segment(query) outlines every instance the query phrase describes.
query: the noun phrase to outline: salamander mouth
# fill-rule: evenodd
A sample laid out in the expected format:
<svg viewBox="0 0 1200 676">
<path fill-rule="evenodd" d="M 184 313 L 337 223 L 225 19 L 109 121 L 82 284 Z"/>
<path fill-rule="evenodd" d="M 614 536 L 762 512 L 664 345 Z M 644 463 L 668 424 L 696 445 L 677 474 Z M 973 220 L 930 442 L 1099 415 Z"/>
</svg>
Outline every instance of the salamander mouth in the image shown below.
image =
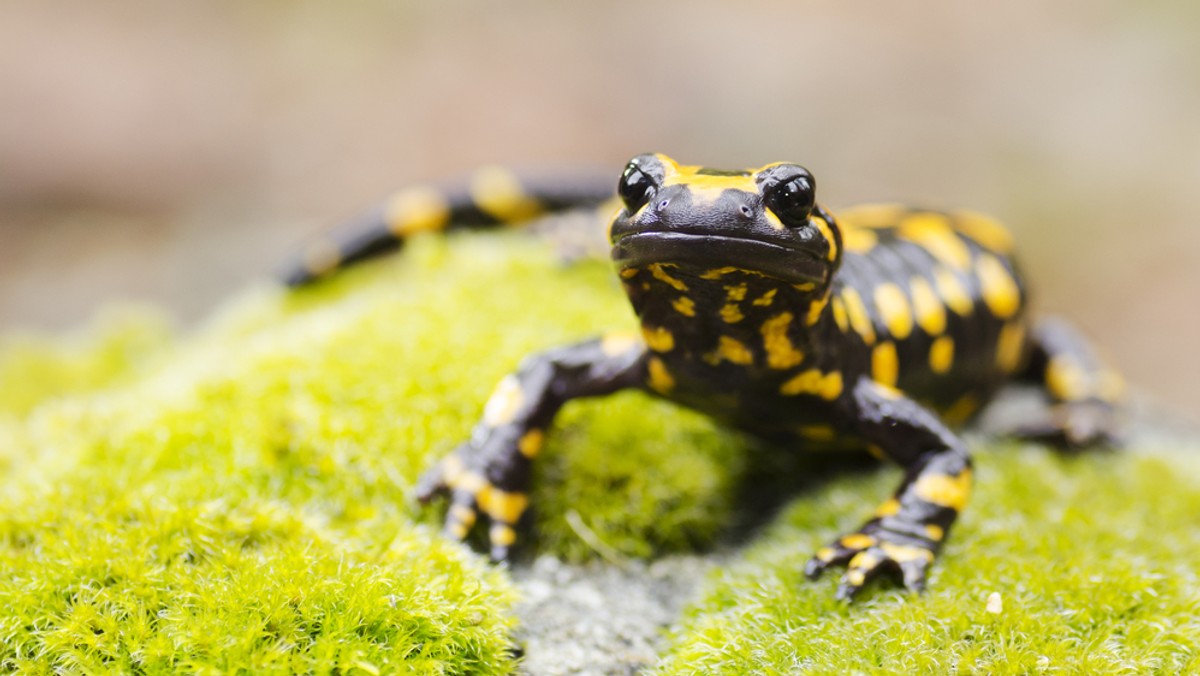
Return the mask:
<svg viewBox="0 0 1200 676">
<path fill-rule="evenodd" d="M 829 268 L 827 263 L 809 251 L 783 244 L 755 239 L 674 231 L 651 231 L 625 234 L 615 240 L 612 251 L 613 259 L 620 269 L 640 268 L 653 263 L 667 263 L 711 269 L 731 267 L 752 271 L 793 284 L 809 282 L 822 283 L 827 279 Z"/>
</svg>

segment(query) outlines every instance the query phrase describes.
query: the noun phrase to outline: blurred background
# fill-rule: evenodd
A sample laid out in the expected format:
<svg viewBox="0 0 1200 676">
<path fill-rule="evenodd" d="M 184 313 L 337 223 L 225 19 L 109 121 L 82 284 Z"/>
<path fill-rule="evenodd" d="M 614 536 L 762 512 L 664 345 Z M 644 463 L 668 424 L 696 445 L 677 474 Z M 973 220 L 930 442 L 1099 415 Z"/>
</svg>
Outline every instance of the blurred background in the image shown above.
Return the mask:
<svg viewBox="0 0 1200 676">
<path fill-rule="evenodd" d="M 894 200 L 988 211 L 1016 229 L 1040 310 L 1068 315 L 1104 344 L 1134 383 L 1174 410 L 1200 418 L 1200 312 L 1200 4 L 1183 0 L 1143 3 L 1095 0 L 961 4 L 921 0 L 902 3 L 788 2 L 534 2 L 236 0 L 180 1 L 3 0 L 0 4 L 0 330 L 78 326 L 103 303 L 129 298 L 160 304 L 187 326 L 246 284 L 265 276 L 302 241 L 408 182 L 454 176 L 485 163 L 608 166 L 616 176 L 627 157 L 650 150 L 711 166 L 740 167 L 787 159 L 807 165 L 817 175 L 820 200 L 832 208 L 865 201 Z"/>
</svg>

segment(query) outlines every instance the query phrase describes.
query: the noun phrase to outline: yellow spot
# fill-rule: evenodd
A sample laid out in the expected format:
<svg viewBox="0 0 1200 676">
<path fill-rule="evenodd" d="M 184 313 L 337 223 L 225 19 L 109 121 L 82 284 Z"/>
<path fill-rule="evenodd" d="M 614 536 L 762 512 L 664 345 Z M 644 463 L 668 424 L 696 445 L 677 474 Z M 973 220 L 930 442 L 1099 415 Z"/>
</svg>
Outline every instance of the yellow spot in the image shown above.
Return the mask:
<svg viewBox="0 0 1200 676">
<path fill-rule="evenodd" d="M 453 522 L 464 526 L 464 534 L 475 522 L 477 517 L 474 509 L 462 504 L 453 504 L 448 511 L 448 518 Z"/>
<path fill-rule="evenodd" d="M 875 343 L 875 334 L 873 326 L 865 305 L 861 297 L 855 289 L 847 287 L 842 290 L 841 297 L 844 302 L 848 317 L 851 326 L 867 345 Z"/>
<path fill-rule="evenodd" d="M 661 360 L 657 358 L 651 358 L 647 364 L 649 380 L 649 384 L 652 389 L 661 394 L 666 394 L 675 388 L 675 381 Z"/>
<path fill-rule="evenodd" d="M 874 513 L 875 516 L 880 518 L 890 516 L 897 514 L 900 510 L 901 505 L 896 498 L 890 498 L 879 506 Z"/>
<path fill-rule="evenodd" d="M 510 374 L 499 382 L 485 406 L 483 417 L 485 424 L 494 427 L 511 423 L 524 403 L 525 395 L 516 377 Z"/>
<path fill-rule="evenodd" d="M 886 386 L 895 386 L 898 380 L 899 370 L 898 356 L 894 343 L 886 341 L 876 346 L 872 352 L 872 376 L 875 381 Z"/>
<path fill-rule="evenodd" d="M 421 232 L 437 231 L 445 227 L 451 216 L 450 208 L 444 196 L 438 190 L 425 186 L 417 186 L 400 191 L 390 197 L 385 207 L 385 217 L 389 230 L 398 237 L 405 237 Z"/>
<path fill-rule="evenodd" d="M 952 425 L 963 423 L 973 415 L 980 405 L 978 398 L 973 394 L 968 393 L 962 396 L 944 411 L 942 416 L 945 422 Z"/>
<path fill-rule="evenodd" d="M 752 305 L 763 307 L 770 306 L 773 302 L 778 289 L 772 288 L 758 298 L 752 301 Z"/>
<path fill-rule="evenodd" d="M 850 549 L 857 549 L 859 550 L 868 548 L 876 544 L 876 539 L 868 535 L 860 533 L 855 533 L 843 537 L 839 540 L 839 544 L 844 547 Z"/>
<path fill-rule="evenodd" d="M 701 275 L 701 278 L 707 280 L 717 280 L 728 274 L 737 272 L 741 269 L 731 266 L 727 266 L 725 267 L 712 269 L 708 270 Z"/>
<path fill-rule="evenodd" d="M 998 336 L 995 357 L 996 366 L 1006 372 L 1012 372 L 1017 369 L 1024 354 L 1025 342 L 1025 327 L 1022 322 L 1014 321 L 1005 324 L 1001 329 Z"/>
<path fill-rule="evenodd" d="M 865 582 L 865 571 L 861 568 L 852 568 L 846 574 L 846 581 L 851 585 L 855 587 L 861 587 Z M 856 560 L 863 555 L 861 554 L 855 557 Z"/>
<path fill-rule="evenodd" d="M 695 317 L 695 303 L 690 297 L 679 297 L 672 301 L 673 308 L 679 313 L 689 317 Z"/>
<path fill-rule="evenodd" d="M 971 473 L 970 469 L 965 469 L 957 476 L 951 476 L 944 474 L 927 474 L 920 476 L 916 482 L 914 488 L 916 495 L 922 499 L 937 506 L 950 508 L 961 512 L 965 506 L 970 492 L 971 482 Z"/>
<path fill-rule="evenodd" d="M 878 238 L 874 231 L 860 227 L 843 227 L 842 235 L 844 248 L 848 251 L 858 253 L 867 253 L 877 244 Z"/>
<path fill-rule="evenodd" d="M 638 275 L 641 271 L 637 268 L 628 268 L 620 271 L 619 276 L 623 279 L 630 279 Z"/>
<path fill-rule="evenodd" d="M 846 333 L 850 327 L 845 304 L 841 296 L 837 296 L 832 298 L 832 309 L 835 322 L 841 333 Z"/>
<path fill-rule="evenodd" d="M 817 285 L 813 282 L 804 282 L 791 285 L 795 289 L 803 293 L 807 293 L 815 289 Z"/>
<path fill-rule="evenodd" d="M 505 547 L 511 546 L 516 540 L 516 534 L 513 528 L 507 524 L 497 523 L 491 526 L 489 530 L 489 538 L 491 543 L 498 546 Z"/>
<path fill-rule="evenodd" d="M 1046 370 L 1045 379 L 1047 388 L 1051 395 L 1060 401 L 1074 401 L 1086 398 L 1089 394 L 1087 374 L 1074 358 L 1066 355 L 1058 355 L 1051 359 Z"/>
<path fill-rule="evenodd" d="M 451 537 L 457 540 L 461 540 L 465 539 L 469 531 L 469 527 L 463 523 L 455 521 L 449 521 L 445 526 L 446 530 Z"/>
<path fill-rule="evenodd" d="M 602 337 L 600 345 L 601 351 L 605 356 L 611 357 L 623 354 L 637 347 L 641 342 L 635 333 L 626 331 L 610 332 Z"/>
<path fill-rule="evenodd" d="M 812 301 L 808 308 L 806 316 L 806 325 L 813 326 L 819 321 L 825 308 L 829 302 L 831 295 L 828 288 L 825 293 L 819 298 Z"/>
<path fill-rule="evenodd" d="M 903 219 L 898 234 L 902 237 L 914 242 L 926 250 L 936 259 L 961 270 L 967 270 L 971 263 L 970 250 L 958 234 L 953 231 L 946 217 L 942 215 L 928 212 L 919 212 Z"/>
<path fill-rule="evenodd" d="M 933 553 L 928 549 L 921 547 L 904 545 L 900 545 L 884 542 L 879 546 L 889 558 L 898 563 L 905 563 L 919 560 L 928 561 L 932 561 L 934 557 Z"/>
<path fill-rule="evenodd" d="M 531 429 L 522 436 L 518 442 L 518 449 L 524 456 L 531 459 L 537 456 L 541 449 L 544 443 L 545 436 L 543 431 L 539 429 Z"/>
<path fill-rule="evenodd" d="M 801 373 L 785 382 L 780 387 L 780 393 L 789 396 L 805 393 L 815 395 L 828 400 L 833 400 L 840 396 L 843 386 L 841 373 L 836 371 L 825 374 L 816 369 L 811 369 Z"/>
<path fill-rule="evenodd" d="M 341 262 L 341 254 L 339 248 L 335 243 L 325 240 L 319 240 L 309 245 L 304 254 L 304 267 L 312 276 L 321 276 L 335 269 Z"/>
<path fill-rule="evenodd" d="M 953 339 L 949 336 L 941 336 L 933 341 L 929 351 L 929 365 L 933 373 L 938 374 L 944 374 L 948 372 L 953 363 L 955 343 Z"/>
<path fill-rule="evenodd" d="M 788 330 L 794 317 L 790 312 L 784 312 L 765 321 L 761 327 L 768 367 L 772 369 L 788 369 L 801 363 L 804 357 L 803 353 L 794 346 L 788 334 Z"/>
<path fill-rule="evenodd" d="M 825 220 L 814 212 L 810 217 L 810 223 L 817 228 L 821 235 L 826 241 L 828 245 L 827 260 L 831 262 L 836 261 L 840 254 L 834 233 L 829 224 Z"/>
<path fill-rule="evenodd" d="M 711 174 L 699 173 L 704 167 L 691 165 L 683 166 L 670 162 L 664 162 L 666 173 L 664 180 L 666 186 L 682 184 L 686 185 L 691 189 L 693 196 L 701 196 L 714 199 L 726 190 L 732 189 L 752 193 L 757 193 L 758 189 L 753 176 L 749 173 L 729 175 L 725 174 Z"/>
<path fill-rule="evenodd" d="M 981 254 L 977 266 L 977 271 L 981 284 L 981 293 L 992 314 L 1001 319 L 1007 319 L 1016 313 L 1020 305 L 1020 294 L 1018 286 L 1011 275 L 1005 268 L 998 258 L 989 254 Z"/>
<path fill-rule="evenodd" d="M 914 314 L 918 325 L 930 336 L 936 336 L 942 333 L 946 327 L 946 317 L 944 304 L 937 296 L 929 282 L 922 277 L 914 276 L 910 281 L 910 291 L 912 298 Z"/>
<path fill-rule="evenodd" d="M 869 550 L 858 553 L 848 564 L 851 569 L 847 574 L 848 578 L 855 573 L 863 573 L 867 571 L 875 569 L 881 561 L 880 557 Z M 861 580 L 853 584 L 862 585 Z"/>
<path fill-rule="evenodd" d="M 968 316 L 973 312 L 974 304 L 965 287 L 955 272 L 943 267 L 937 267 L 934 274 L 935 283 L 944 302 L 953 311 L 961 316 Z"/>
<path fill-rule="evenodd" d="M 945 535 L 945 529 L 935 524 L 930 524 L 925 526 L 926 535 L 933 541 L 941 541 Z"/>
<path fill-rule="evenodd" d="M 642 331 L 645 342 L 650 349 L 656 352 L 670 352 L 675 346 L 673 334 L 667 329 L 663 327 L 653 327 L 643 326 Z"/>
<path fill-rule="evenodd" d="M 678 291 L 685 292 L 689 289 L 685 283 L 669 275 L 664 269 L 663 264 L 655 263 L 647 266 L 653 277 L 667 284 Z"/>
<path fill-rule="evenodd" d="M 807 439 L 815 441 L 833 441 L 836 437 L 836 431 L 831 425 L 825 424 L 814 424 L 801 426 L 796 430 Z"/>
<path fill-rule="evenodd" d="M 480 509 L 493 520 L 509 523 L 516 523 L 529 504 L 528 494 L 503 491 L 488 484 L 481 489 L 475 496 Z"/>
<path fill-rule="evenodd" d="M 828 562 L 834 559 L 836 553 L 835 550 L 830 547 L 821 547 L 816 553 L 816 558 L 823 562 Z"/>
<path fill-rule="evenodd" d="M 502 167 L 483 167 L 473 175 L 469 187 L 471 199 L 483 212 L 501 221 L 510 222 L 527 220 L 539 214 L 542 210 L 540 203 L 525 192 L 518 178 L 510 171 Z"/>
<path fill-rule="evenodd" d="M 720 311 L 721 318 L 727 323 L 735 323 L 740 321 L 745 318 L 738 305 L 733 303 L 725 304 Z"/>
<path fill-rule="evenodd" d="M 985 215 L 970 211 L 962 211 L 955 214 L 957 228 L 982 246 L 998 253 L 1005 254 L 1010 253 L 1013 248 L 1013 237 L 1005 227 L 995 220 Z"/>
<path fill-rule="evenodd" d="M 849 226 L 874 229 L 892 227 L 899 223 L 907 211 L 907 207 L 897 204 L 873 204 L 857 206 L 847 209 L 838 214 L 838 222 L 844 224 L 843 229 L 849 229 Z"/>
<path fill-rule="evenodd" d="M 728 301 L 741 301 L 745 298 L 748 288 L 745 283 L 735 285 L 725 286 L 726 295 Z"/>
<path fill-rule="evenodd" d="M 743 343 L 729 336 L 720 336 L 718 340 L 718 346 L 713 363 L 719 363 L 722 359 L 740 365 L 747 365 L 753 363 L 753 354 Z"/>
<path fill-rule="evenodd" d="M 486 490 L 489 484 L 483 476 L 477 473 L 468 471 L 461 471 L 451 482 L 448 478 L 446 482 L 449 487 L 457 491 L 464 491 L 472 494 L 476 494 L 482 490 Z"/>
<path fill-rule="evenodd" d="M 876 306 L 892 337 L 899 339 L 903 339 L 909 336 L 912 330 L 913 322 L 908 300 L 904 293 L 897 285 L 890 283 L 882 283 L 875 289 L 874 298 Z"/>
</svg>

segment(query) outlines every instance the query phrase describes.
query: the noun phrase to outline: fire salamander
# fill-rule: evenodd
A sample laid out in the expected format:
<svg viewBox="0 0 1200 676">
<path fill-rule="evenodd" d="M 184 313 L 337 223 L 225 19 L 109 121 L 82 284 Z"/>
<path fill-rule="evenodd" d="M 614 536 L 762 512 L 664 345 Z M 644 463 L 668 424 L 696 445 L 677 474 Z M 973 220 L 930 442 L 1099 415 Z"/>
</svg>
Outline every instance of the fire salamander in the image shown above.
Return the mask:
<svg viewBox="0 0 1200 676">
<path fill-rule="evenodd" d="M 1121 382 L 1074 329 L 1060 321 L 1029 321 L 1024 284 L 1011 257 L 1011 236 L 999 223 L 977 213 L 933 211 L 892 205 L 852 208 L 835 215 L 815 202 L 815 178 L 802 166 L 781 162 L 741 172 L 680 165 L 662 154 L 645 154 L 631 160 L 616 185 L 620 203 L 608 223 L 612 259 L 640 324 L 640 332 L 617 332 L 531 355 L 496 386 L 470 439 L 436 464 L 418 483 L 419 499 L 449 494 L 445 532 L 462 540 L 482 514 L 488 520 L 492 558 L 505 560 L 517 537 L 514 527 L 527 508 L 531 468 L 557 411 L 568 400 L 635 388 L 690 407 L 792 450 L 855 447 L 898 463 L 906 472 L 897 490 L 856 530 L 817 550 L 804 571 L 814 580 L 831 566 L 846 566 L 837 596 L 848 600 L 878 574 L 898 575 L 909 589 L 922 590 L 930 565 L 971 493 L 971 457 L 951 426 L 967 419 L 1007 380 L 1039 383 L 1051 403 L 1045 419 L 1018 432 L 1069 446 L 1111 442 Z M 549 211 L 597 205 L 611 196 L 611 183 L 596 180 L 523 182 L 504 170 L 489 168 L 457 192 L 418 188 L 399 192 L 360 229 L 315 246 L 286 278 L 294 286 L 309 282 L 348 262 L 380 253 L 416 232 L 521 221 Z"/>
</svg>

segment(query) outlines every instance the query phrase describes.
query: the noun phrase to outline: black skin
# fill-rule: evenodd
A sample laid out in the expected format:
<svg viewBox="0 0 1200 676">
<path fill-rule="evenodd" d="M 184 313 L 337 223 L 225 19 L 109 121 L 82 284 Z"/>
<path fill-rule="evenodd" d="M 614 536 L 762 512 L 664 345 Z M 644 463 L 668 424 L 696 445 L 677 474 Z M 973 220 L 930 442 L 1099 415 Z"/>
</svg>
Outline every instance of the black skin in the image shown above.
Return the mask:
<svg viewBox="0 0 1200 676">
<path fill-rule="evenodd" d="M 663 155 L 641 155 L 629 162 L 617 185 L 621 203 L 609 226 L 613 260 L 642 328 L 641 335 L 616 333 L 529 356 L 496 390 L 472 436 L 427 473 L 417 487 L 420 501 L 445 493 L 451 500 L 445 532 L 462 540 L 482 513 L 489 518 L 492 557 L 506 559 L 514 542 L 516 522 L 527 507 L 532 462 L 557 411 L 567 400 L 636 389 L 688 406 L 789 449 L 864 448 L 905 468 L 901 484 L 861 527 L 821 548 L 804 568 L 811 579 L 833 566 L 847 567 L 836 595 L 848 601 L 879 574 L 897 575 L 910 590 L 924 589 L 928 570 L 967 499 L 971 483 L 971 460 L 961 439 L 946 423 L 968 417 L 1006 380 L 1027 380 L 1043 385 L 1053 406 L 1045 418 L 1016 432 L 1066 445 L 1111 442 L 1118 381 L 1070 326 L 1050 320 L 1031 327 L 1026 317 L 1024 287 L 1006 249 L 1006 234 L 969 216 L 894 207 L 861 211 L 839 221 L 816 203 L 814 177 L 798 164 L 773 164 L 754 171 L 729 172 L 681 166 Z M 335 241 L 343 264 L 399 244 L 401 228 L 376 218 L 363 233 Z M 549 210 L 596 203 L 604 190 L 575 186 L 568 196 L 552 182 L 527 188 L 527 196 Z M 476 223 L 483 212 L 463 193 L 450 193 L 444 227 Z M 287 275 L 295 286 L 327 271 L 301 265 Z"/>
</svg>

